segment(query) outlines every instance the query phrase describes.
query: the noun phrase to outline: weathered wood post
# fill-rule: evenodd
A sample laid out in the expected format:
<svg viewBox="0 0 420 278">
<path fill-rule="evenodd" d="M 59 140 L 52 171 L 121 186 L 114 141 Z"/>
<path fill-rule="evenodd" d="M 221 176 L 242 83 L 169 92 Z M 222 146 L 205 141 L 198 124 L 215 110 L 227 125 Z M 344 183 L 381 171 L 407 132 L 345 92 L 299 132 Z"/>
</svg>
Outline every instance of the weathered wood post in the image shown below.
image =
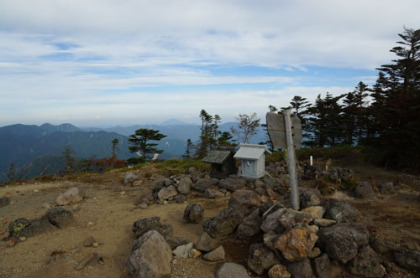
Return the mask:
<svg viewBox="0 0 420 278">
<path fill-rule="evenodd" d="M 286 138 L 287 148 L 288 164 L 288 168 L 290 184 L 290 194 L 292 205 L 294 210 L 299 210 L 299 200 L 298 183 L 296 166 L 296 162 L 295 149 L 293 139 L 293 131 L 291 119 L 291 113 L 289 109 L 285 109 L 283 112 L 285 124 Z"/>
</svg>

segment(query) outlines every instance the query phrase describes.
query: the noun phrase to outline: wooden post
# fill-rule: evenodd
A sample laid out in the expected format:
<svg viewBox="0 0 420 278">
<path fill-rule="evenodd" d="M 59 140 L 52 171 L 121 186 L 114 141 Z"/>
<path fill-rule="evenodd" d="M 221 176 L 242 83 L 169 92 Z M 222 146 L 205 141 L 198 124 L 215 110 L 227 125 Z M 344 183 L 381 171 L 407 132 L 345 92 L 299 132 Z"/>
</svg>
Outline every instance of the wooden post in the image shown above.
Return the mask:
<svg viewBox="0 0 420 278">
<path fill-rule="evenodd" d="M 282 112 L 284 116 L 286 136 L 287 149 L 288 163 L 288 169 L 290 184 L 290 196 L 292 204 L 294 210 L 299 210 L 299 200 L 298 183 L 296 165 L 295 150 L 293 140 L 293 131 L 291 121 L 291 113 L 289 109 L 287 109 Z"/>
</svg>

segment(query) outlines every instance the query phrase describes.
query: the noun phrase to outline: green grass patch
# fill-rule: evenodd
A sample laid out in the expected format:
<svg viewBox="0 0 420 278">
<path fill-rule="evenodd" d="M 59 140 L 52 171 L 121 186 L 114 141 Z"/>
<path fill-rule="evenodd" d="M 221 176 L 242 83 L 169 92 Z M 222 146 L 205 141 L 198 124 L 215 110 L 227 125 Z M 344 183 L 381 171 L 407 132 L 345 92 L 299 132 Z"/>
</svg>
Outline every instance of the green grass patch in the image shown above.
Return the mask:
<svg viewBox="0 0 420 278">
<path fill-rule="evenodd" d="M 167 160 L 159 162 L 158 162 L 154 164 L 157 169 L 168 171 L 172 174 L 176 174 L 183 173 L 188 169 L 192 167 L 196 168 L 197 170 L 202 171 L 209 170 L 210 168 L 210 164 L 202 162 L 201 160 L 185 159 L 180 159 L 174 158 Z"/>
</svg>

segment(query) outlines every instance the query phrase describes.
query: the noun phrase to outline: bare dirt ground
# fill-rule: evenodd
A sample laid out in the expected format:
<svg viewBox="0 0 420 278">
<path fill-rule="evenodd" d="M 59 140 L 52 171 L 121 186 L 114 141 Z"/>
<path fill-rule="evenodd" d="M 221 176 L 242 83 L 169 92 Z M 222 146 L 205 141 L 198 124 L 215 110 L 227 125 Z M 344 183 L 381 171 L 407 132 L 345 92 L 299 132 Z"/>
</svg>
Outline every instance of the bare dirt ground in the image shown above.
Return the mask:
<svg viewBox="0 0 420 278">
<path fill-rule="evenodd" d="M 157 180 L 148 178 L 153 169 L 149 167 L 138 172 L 144 182 L 139 186 L 127 186 L 122 183 L 124 173 L 115 171 L 98 174 L 83 175 L 69 180 L 64 179 L 50 182 L 28 182 L 18 185 L 0 187 L 0 196 L 8 196 L 13 200 L 10 205 L 0 208 L 0 238 L 8 237 L 8 224 L 15 219 L 22 218 L 32 219 L 41 217 L 50 207 L 54 207 L 57 196 L 75 185 L 85 193 L 84 201 L 63 207 L 73 212 L 75 222 L 68 227 L 28 238 L 12 247 L 7 246 L 7 241 L 0 242 L 0 277 L 120 277 L 127 277 L 126 263 L 129 256 L 133 239 L 132 224 L 139 219 L 159 215 L 163 224 L 171 224 L 173 228 L 173 235 L 196 243 L 203 231 L 201 224 L 183 224 L 182 217 L 186 204 L 169 203 L 165 205 L 153 204 L 144 210 L 136 206 L 137 200 L 152 189 Z M 372 236 L 383 238 L 411 249 L 420 248 L 420 194 L 407 185 L 401 184 L 397 194 L 383 196 L 378 193 L 376 199 L 367 201 L 358 200 L 341 193 L 336 193 L 334 197 L 346 199 L 360 210 Z M 214 277 L 214 273 L 221 263 L 212 263 L 199 259 L 179 259 L 173 264 L 172 277 Z M 246 265 L 249 243 L 238 241 L 234 239 L 223 239 L 219 241 L 224 246 L 226 253 L 226 261 L 232 261 Z M 217 215 L 223 208 L 227 207 L 228 198 L 212 200 L 196 197 L 189 197 L 188 203 L 200 203 L 204 208 L 204 219 Z M 381 179 L 390 180 L 398 173 L 386 172 L 380 169 L 358 165 L 354 170 L 359 179 L 377 181 Z M 75 270 L 78 263 L 95 251 L 103 260 L 102 264 L 90 265 L 80 270 Z M 85 247 L 83 241 L 92 235 L 100 245 L 96 247 Z"/>
</svg>

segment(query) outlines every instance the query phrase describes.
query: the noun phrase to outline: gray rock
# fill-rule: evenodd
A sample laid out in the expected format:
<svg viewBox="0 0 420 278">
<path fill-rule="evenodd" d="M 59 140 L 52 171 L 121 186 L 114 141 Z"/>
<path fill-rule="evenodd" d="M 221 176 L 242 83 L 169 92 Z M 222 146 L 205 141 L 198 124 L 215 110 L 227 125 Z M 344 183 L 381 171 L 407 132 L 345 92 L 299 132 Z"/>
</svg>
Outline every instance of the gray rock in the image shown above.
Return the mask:
<svg viewBox="0 0 420 278">
<path fill-rule="evenodd" d="M 321 219 L 314 219 L 314 224 L 320 227 L 328 227 L 333 225 L 337 223 L 337 221 L 336 220 L 320 218 Z"/>
<path fill-rule="evenodd" d="M 204 192 L 206 189 L 214 187 L 219 181 L 216 179 L 210 179 L 200 178 L 202 179 L 198 179 L 196 183 L 193 185 L 193 189 L 200 192 Z"/>
<path fill-rule="evenodd" d="M 138 180 L 140 178 L 133 172 L 127 172 L 124 176 L 124 184 L 132 183 Z"/>
<path fill-rule="evenodd" d="M 158 198 L 158 194 L 162 188 L 163 189 L 165 186 L 165 184 L 163 180 L 162 181 L 158 181 L 155 185 L 152 190 L 152 194 L 155 200 L 156 199 Z"/>
<path fill-rule="evenodd" d="M 221 188 L 225 188 L 225 189 L 230 191 L 233 192 L 239 189 L 242 189 L 246 187 L 246 180 L 242 179 L 230 178 L 223 180 L 220 181 L 219 186 Z"/>
<path fill-rule="evenodd" d="M 46 219 L 53 225 L 59 228 L 63 228 L 70 224 L 73 219 L 73 213 L 63 208 L 50 208 L 42 217 L 42 219 Z"/>
<path fill-rule="evenodd" d="M 178 195 L 174 197 L 175 202 L 180 204 L 181 203 L 185 203 L 187 200 L 186 196 L 184 195 Z"/>
<path fill-rule="evenodd" d="M 304 169 L 304 172 L 302 176 L 302 179 L 307 180 L 314 180 L 322 175 L 322 172 L 319 166 L 309 166 Z"/>
<path fill-rule="evenodd" d="M 61 194 L 57 197 L 56 202 L 58 205 L 62 206 L 70 204 L 79 202 L 83 200 L 83 195 L 80 190 L 76 187 L 71 187 L 73 188 L 68 189 L 65 193 Z"/>
<path fill-rule="evenodd" d="M 310 223 L 313 219 L 311 214 L 299 211 L 295 211 L 295 210 L 290 209 L 285 212 L 285 213 L 281 214 L 278 220 L 281 226 L 286 230 L 288 230 L 299 224 L 301 225 L 305 225 Z"/>
<path fill-rule="evenodd" d="M 11 200 L 8 196 L 2 196 L 4 197 L 0 197 L 0 207 L 2 207 L 6 206 L 10 204 Z"/>
<path fill-rule="evenodd" d="M 207 253 L 203 256 L 204 259 L 210 261 L 220 261 L 225 259 L 225 253 L 224 249 L 222 245 L 219 246 L 219 247 Z"/>
<path fill-rule="evenodd" d="M 403 268 L 414 272 L 418 274 L 420 274 L 420 250 L 410 250 L 412 251 L 401 252 L 397 252 L 394 254 L 394 258 L 396 262 L 399 266 Z"/>
<path fill-rule="evenodd" d="M 259 233 L 262 220 L 260 213 L 260 210 L 257 208 L 249 215 L 243 218 L 242 222 L 241 222 L 237 228 L 236 232 L 236 236 L 241 239 L 243 239 L 251 237 Z"/>
<path fill-rule="evenodd" d="M 136 239 L 142 236 L 146 233 L 151 230 L 155 230 L 159 232 L 160 234 L 164 236 L 169 235 L 172 231 L 172 227 L 169 225 L 162 225 L 160 222 L 160 218 L 158 217 L 151 217 L 147 218 L 141 219 L 133 223 L 132 230 Z"/>
<path fill-rule="evenodd" d="M 290 264 L 289 266 L 288 264 L 288 270 L 292 276 L 292 277 L 305 278 L 315 278 L 311 265 L 310 260 L 308 259 L 304 259 L 304 260 Z"/>
<path fill-rule="evenodd" d="M 355 189 L 355 195 L 357 198 L 366 199 L 372 198 L 374 196 L 374 192 L 371 184 L 370 183 L 365 181 L 358 184 Z"/>
<path fill-rule="evenodd" d="M 181 238 L 175 237 L 172 236 L 167 234 L 163 236 L 165 239 L 167 243 L 168 243 L 172 250 L 178 247 L 178 246 L 185 245 L 189 243 L 187 240 Z"/>
<path fill-rule="evenodd" d="M 9 233 L 9 237 L 13 237 L 17 238 L 22 237 L 30 237 L 57 229 L 46 219 L 41 219 L 29 220 L 25 218 L 19 218 L 10 223 L 8 227 Z"/>
<path fill-rule="evenodd" d="M 215 249 L 215 243 L 214 243 L 212 238 L 206 233 L 204 232 L 200 237 L 196 244 L 195 248 L 201 251 L 207 252 L 212 250 Z"/>
<path fill-rule="evenodd" d="M 216 278 L 250 278 L 244 266 L 234 263 L 226 262 L 228 263 L 225 263 L 221 266 L 219 268 L 216 272 Z"/>
<path fill-rule="evenodd" d="M 361 215 L 359 211 L 355 208 L 346 202 L 344 201 L 340 201 L 332 199 L 328 201 L 324 218 L 335 220 L 339 223 L 343 223 L 360 222 L 361 220 Z"/>
<path fill-rule="evenodd" d="M 190 194 L 193 183 L 190 177 L 183 177 L 179 182 L 178 186 L 178 190 L 180 193 L 185 195 Z"/>
<path fill-rule="evenodd" d="M 327 278 L 333 277 L 332 276 L 332 272 L 331 263 L 329 258 L 327 254 L 326 255 L 325 253 L 320 256 L 314 259 L 314 269 L 318 277 Z"/>
<path fill-rule="evenodd" d="M 204 193 L 204 197 L 209 199 L 213 199 L 223 197 L 226 195 L 220 191 L 216 189 L 211 188 L 207 188 Z"/>
<path fill-rule="evenodd" d="M 396 192 L 394 185 L 392 181 L 387 181 L 389 182 L 384 182 L 380 183 L 377 185 L 379 190 L 382 194 L 392 194 Z"/>
<path fill-rule="evenodd" d="M 279 261 L 276 256 L 274 252 L 266 247 L 261 243 L 255 243 L 251 245 L 247 262 L 248 267 L 254 272 L 259 275 L 262 275 L 265 271 L 269 269 L 274 265 L 279 263 Z"/>
<path fill-rule="evenodd" d="M 323 216 L 325 212 L 325 208 L 321 206 L 312 206 L 304 209 L 301 211 L 303 212 L 311 214 L 312 218 L 315 219 L 321 219 Z"/>
<path fill-rule="evenodd" d="M 204 212 L 204 208 L 201 205 L 197 204 L 188 204 L 184 211 L 183 220 L 184 223 L 196 223 L 194 224 L 200 223 L 203 217 Z"/>
<path fill-rule="evenodd" d="M 171 185 L 174 185 L 175 184 L 174 180 L 169 178 L 165 178 L 164 180 L 164 184 L 166 188 L 167 187 Z"/>
<path fill-rule="evenodd" d="M 401 246 L 398 244 L 379 238 L 374 238 L 376 239 L 372 239 L 370 243 L 371 247 L 377 252 L 381 254 L 384 254 L 392 252 L 399 252 L 403 251 Z"/>
<path fill-rule="evenodd" d="M 359 247 L 365 245 L 369 244 L 369 234 L 367 229 L 362 224 L 358 223 L 342 223 L 329 227 L 321 228 L 318 234 L 319 238 L 318 244 L 326 251 L 330 258 L 338 260 L 343 263 L 346 263 L 356 257 Z"/>
<path fill-rule="evenodd" d="M 300 205 L 301 209 L 306 208 L 312 206 L 319 206 L 321 203 L 322 199 L 320 191 L 317 189 L 309 188 L 299 187 L 299 195 Z"/>
<path fill-rule="evenodd" d="M 376 253 L 372 249 L 369 245 L 360 247 L 360 248 L 356 257 L 348 263 L 348 268 L 349 272 L 355 275 L 358 275 L 366 277 L 383 277 L 385 274 L 385 269 L 380 263 L 380 261 Z"/>
<path fill-rule="evenodd" d="M 273 231 L 268 231 L 270 232 L 265 233 L 263 237 L 263 239 L 264 245 L 272 250 L 276 250 L 275 245 L 276 242 L 280 235 Z"/>
<path fill-rule="evenodd" d="M 172 251 L 174 256 L 175 255 L 178 258 L 188 258 L 191 251 L 193 247 L 193 243 L 191 241 L 190 243 L 183 245 L 181 245 L 177 247 Z"/>
<path fill-rule="evenodd" d="M 134 242 L 131 254 L 128 260 L 127 266 L 128 270 L 132 277 L 169 277 L 171 272 L 172 250 L 163 237 L 156 231 L 149 231 Z"/>
<path fill-rule="evenodd" d="M 253 191 L 251 190 L 236 190 L 232 195 L 229 201 L 229 207 L 243 209 L 246 215 L 250 213 L 257 207 L 261 205 L 261 199 L 259 195 Z"/>
<path fill-rule="evenodd" d="M 283 265 L 279 264 L 277 264 L 270 268 L 270 269 L 268 272 L 268 274 L 269 278 L 291 278 L 291 274 L 287 271 L 287 267 Z"/>
<path fill-rule="evenodd" d="M 176 196 L 179 193 L 173 185 L 168 186 L 170 187 L 166 187 L 162 188 L 158 193 L 158 196 L 159 200 L 167 200 L 172 197 Z"/>
<path fill-rule="evenodd" d="M 267 216 L 263 221 L 261 226 L 261 230 L 262 230 L 266 233 L 270 231 L 275 231 L 279 233 L 283 232 L 284 230 L 283 226 L 281 226 L 278 220 L 281 216 L 287 212 L 287 208 L 281 208 L 267 215 Z"/>
<path fill-rule="evenodd" d="M 336 182 L 345 181 L 347 181 L 353 178 L 353 171 L 345 168 L 338 168 L 338 167 L 328 171 L 328 177 L 332 180 Z"/>
<path fill-rule="evenodd" d="M 207 220 L 203 224 L 203 230 L 213 237 L 221 237 L 226 236 L 233 233 L 238 225 L 240 224 L 244 216 L 244 211 L 240 209 L 237 209 L 230 207 L 229 208 L 222 210 L 218 215 Z"/>
</svg>

